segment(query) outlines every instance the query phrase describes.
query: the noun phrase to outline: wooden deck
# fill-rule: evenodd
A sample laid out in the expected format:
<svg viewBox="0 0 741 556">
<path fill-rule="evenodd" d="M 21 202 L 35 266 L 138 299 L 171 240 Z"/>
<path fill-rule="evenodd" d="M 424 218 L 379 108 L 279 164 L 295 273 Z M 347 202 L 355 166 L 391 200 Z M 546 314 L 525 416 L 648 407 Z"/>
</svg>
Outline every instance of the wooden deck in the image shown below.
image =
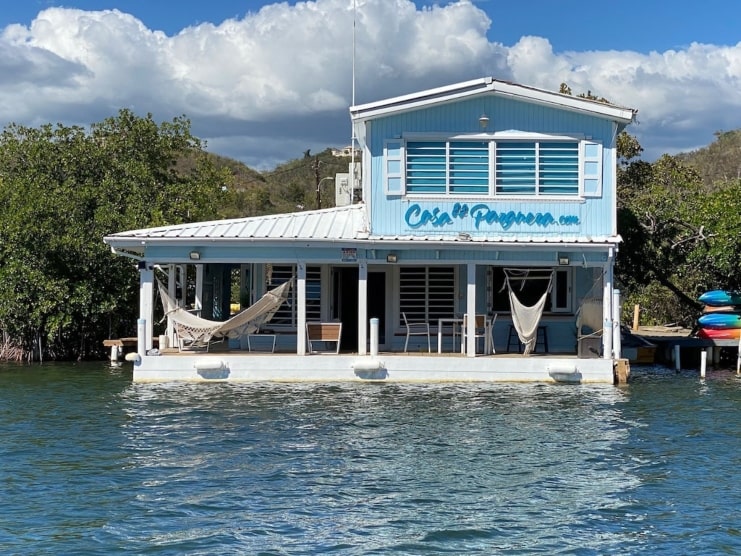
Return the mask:
<svg viewBox="0 0 741 556">
<path fill-rule="evenodd" d="M 674 367 L 678 369 L 683 367 L 700 368 L 702 353 L 706 353 L 708 362 L 716 365 L 720 364 L 724 350 L 733 352 L 733 358 L 735 359 L 739 345 L 739 340 L 727 339 L 713 339 L 699 338 L 692 335 L 692 330 L 680 327 L 656 326 L 642 326 L 635 330 L 631 330 L 631 334 L 647 341 L 657 346 L 654 362 Z"/>
</svg>

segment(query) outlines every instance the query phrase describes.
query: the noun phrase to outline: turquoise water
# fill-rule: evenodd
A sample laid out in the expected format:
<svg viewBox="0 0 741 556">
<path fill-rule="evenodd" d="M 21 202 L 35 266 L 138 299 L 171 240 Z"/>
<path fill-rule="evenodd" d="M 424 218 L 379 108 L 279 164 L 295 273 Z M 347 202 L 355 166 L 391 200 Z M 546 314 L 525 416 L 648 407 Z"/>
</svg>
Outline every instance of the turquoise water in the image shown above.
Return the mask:
<svg viewBox="0 0 741 556">
<path fill-rule="evenodd" d="M 130 371 L 95 364 L 0 368 L 0 553 L 5 554 L 174 554 L 355 555 L 388 554 L 740 554 L 741 528 L 736 512 L 741 505 L 741 492 L 735 479 L 741 460 L 741 382 L 730 372 L 710 372 L 703 382 L 695 372 L 634 371 L 635 378 L 627 387 L 566 385 L 399 385 L 383 384 L 327 385 L 132 385 Z"/>
</svg>

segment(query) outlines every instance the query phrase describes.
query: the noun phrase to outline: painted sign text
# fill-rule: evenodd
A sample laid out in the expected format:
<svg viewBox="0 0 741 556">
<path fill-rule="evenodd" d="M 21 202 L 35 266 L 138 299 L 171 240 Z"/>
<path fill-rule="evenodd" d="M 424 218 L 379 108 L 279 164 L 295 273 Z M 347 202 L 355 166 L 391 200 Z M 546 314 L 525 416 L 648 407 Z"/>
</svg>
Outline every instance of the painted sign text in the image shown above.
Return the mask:
<svg viewBox="0 0 741 556">
<path fill-rule="evenodd" d="M 454 222 L 472 219 L 475 229 L 481 229 L 481 225 L 490 226 L 498 225 L 506 231 L 515 225 L 522 225 L 542 227 L 557 226 L 574 226 L 579 224 L 579 217 L 575 215 L 564 215 L 556 217 L 549 212 L 541 213 L 514 211 L 497 212 L 485 204 L 476 204 L 469 208 L 468 204 L 455 203 L 451 211 L 444 211 L 437 207 L 431 210 L 423 209 L 417 204 L 411 205 L 405 215 L 406 224 L 414 230 L 424 226 L 441 227 L 454 224 Z"/>
</svg>

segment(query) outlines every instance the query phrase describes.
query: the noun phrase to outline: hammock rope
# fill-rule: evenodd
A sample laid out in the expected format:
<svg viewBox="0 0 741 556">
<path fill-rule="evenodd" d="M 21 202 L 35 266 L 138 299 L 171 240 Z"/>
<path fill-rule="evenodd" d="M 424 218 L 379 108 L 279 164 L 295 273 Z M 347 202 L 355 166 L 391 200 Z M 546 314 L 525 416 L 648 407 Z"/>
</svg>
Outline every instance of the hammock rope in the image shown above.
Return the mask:
<svg viewBox="0 0 741 556">
<path fill-rule="evenodd" d="M 529 272 L 513 269 L 505 269 L 505 281 L 509 296 L 513 323 L 519 339 L 524 346 L 524 355 L 529 355 L 534 350 L 537 339 L 537 330 L 547 299 L 552 287 L 554 273 L 552 270 L 549 276 L 542 276 L 530 277 Z M 531 306 L 524 305 L 518 298 L 510 280 L 522 280 L 523 282 L 520 286 L 520 292 L 524 286 L 524 281 L 529 279 L 533 280 L 537 279 L 548 280 L 546 290 L 536 303 Z"/>
<path fill-rule="evenodd" d="M 257 302 L 225 321 L 213 321 L 198 316 L 177 305 L 176 301 L 170 297 L 164 285 L 158 279 L 158 285 L 164 311 L 164 317 L 171 320 L 179 338 L 195 344 L 202 344 L 207 345 L 213 338 L 237 338 L 243 335 L 256 332 L 261 326 L 270 321 L 280 307 L 287 299 L 293 282 L 293 278 L 264 294 Z"/>
</svg>

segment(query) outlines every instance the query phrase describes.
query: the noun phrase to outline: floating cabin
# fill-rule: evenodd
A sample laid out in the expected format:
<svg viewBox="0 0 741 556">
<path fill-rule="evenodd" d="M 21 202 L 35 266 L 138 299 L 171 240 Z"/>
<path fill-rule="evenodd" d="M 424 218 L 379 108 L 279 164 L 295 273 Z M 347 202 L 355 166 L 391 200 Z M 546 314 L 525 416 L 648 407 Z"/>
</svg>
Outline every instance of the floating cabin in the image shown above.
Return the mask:
<svg viewBox="0 0 741 556">
<path fill-rule="evenodd" d="M 103 238 L 115 253 L 138 260 L 141 293 L 137 353 L 133 354 L 135 381 L 448 381 L 613 383 L 620 358 L 619 293 L 614 287 L 613 269 L 620 242 L 616 221 L 616 138 L 635 118 L 636 110 L 489 78 L 482 78 L 349 108 L 358 154 L 346 173 L 335 176 L 336 207 L 283 214 L 194 223 L 121 232 Z M 244 311 L 231 316 L 230 305 L 239 302 Z"/>
</svg>

